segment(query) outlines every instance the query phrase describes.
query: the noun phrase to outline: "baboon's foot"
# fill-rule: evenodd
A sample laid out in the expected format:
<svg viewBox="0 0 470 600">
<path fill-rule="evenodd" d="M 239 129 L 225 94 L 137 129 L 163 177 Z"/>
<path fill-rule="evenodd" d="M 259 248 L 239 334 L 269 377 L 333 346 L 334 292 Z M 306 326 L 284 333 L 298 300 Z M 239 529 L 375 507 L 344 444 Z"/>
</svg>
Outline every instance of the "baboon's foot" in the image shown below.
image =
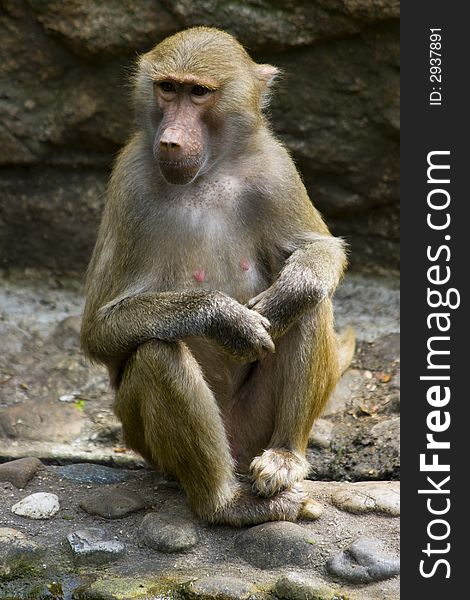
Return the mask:
<svg viewBox="0 0 470 600">
<path fill-rule="evenodd" d="M 300 485 L 296 484 L 290 489 L 281 492 L 275 496 L 267 498 L 254 496 L 249 486 L 242 484 L 233 499 L 229 504 L 218 510 L 214 516 L 208 520 L 215 524 L 225 524 L 238 527 L 254 525 L 270 521 L 290 521 L 294 522 L 301 519 L 314 520 L 318 518 L 318 504 L 308 497 Z"/>
<path fill-rule="evenodd" d="M 262 497 L 271 497 L 281 492 L 290 488 L 296 483 L 303 480 L 307 475 L 310 469 L 310 465 L 304 457 L 299 454 L 286 449 L 276 448 L 272 448 L 266 450 L 260 455 L 253 459 L 250 466 L 250 470 L 252 482 L 252 486 L 254 493 Z"/>
</svg>

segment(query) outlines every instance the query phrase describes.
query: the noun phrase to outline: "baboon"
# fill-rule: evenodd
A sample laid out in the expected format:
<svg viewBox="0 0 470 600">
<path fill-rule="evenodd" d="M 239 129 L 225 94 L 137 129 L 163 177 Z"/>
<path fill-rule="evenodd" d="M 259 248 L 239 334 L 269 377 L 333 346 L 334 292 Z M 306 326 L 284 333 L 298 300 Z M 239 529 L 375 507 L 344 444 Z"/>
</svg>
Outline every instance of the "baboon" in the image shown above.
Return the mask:
<svg viewBox="0 0 470 600">
<path fill-rule="evenodd" d="M 240 526 L 275 520 L 309 518 L 309 501 L 299 484 L 310 470 L 305 455 L 309 432 L 339 377 L 338 352 L 334 329 L 331 298 L 346 265 L 342 240 L 332 237 L 310 200 L 289 153 L 271 131 L 264 112 L 277 71 L 273 66 L 255 63 L 233 36 L 213 28 L 195 27 L 168 37 L 139 59 L 134 82 L 136 130 L 116 161 L 108 189 L 107 202 L 87 277 L 81 344 L 89 357 L 106 365 L 115 394 L 115 412 L 122 422 L 126 443 L 157 467 L 179 479 L 194 512 L 205 522 Z"/>
</svg>

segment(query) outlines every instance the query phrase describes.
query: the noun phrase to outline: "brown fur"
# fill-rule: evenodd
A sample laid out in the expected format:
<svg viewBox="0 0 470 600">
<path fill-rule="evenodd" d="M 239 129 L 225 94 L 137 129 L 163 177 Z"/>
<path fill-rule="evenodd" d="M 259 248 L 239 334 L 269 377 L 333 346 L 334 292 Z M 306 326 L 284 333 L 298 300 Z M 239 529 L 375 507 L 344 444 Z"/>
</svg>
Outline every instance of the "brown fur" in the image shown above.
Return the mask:
<svg viewBox="0 0 470 600">
<path fill-rule="evenodd" d="M 308 514 L 308 498 L 296 487 L 309 471 L 305 453 L 309 431 L 339 377 L 338 349 L 333 324 L 331 297 L 344 269 L 345 256 L 341 240 L 333 238 L 311 202 L 287 151 L 272 135 L 263 113 L 277 69 L 268 65 L 257 65 L 232 36 L 212 28 L 194 28 L 169 37 L 140 59 L 135 80 L 137 130 L 117 159 L 108 190 L 108 199 L 87 278 L 87 298 L 82 327 L 82 345 L 89 356 L 107 365 L 116 394 L 115 411 L 122 421 L 127 443 L 151 462 L 180 479 L 193 510 L 205 521 L 243 525 L 278 519 L 294 520 Z M 239 480 L 237 473 L 251 478 L 251 486 Z"/>
</svg>

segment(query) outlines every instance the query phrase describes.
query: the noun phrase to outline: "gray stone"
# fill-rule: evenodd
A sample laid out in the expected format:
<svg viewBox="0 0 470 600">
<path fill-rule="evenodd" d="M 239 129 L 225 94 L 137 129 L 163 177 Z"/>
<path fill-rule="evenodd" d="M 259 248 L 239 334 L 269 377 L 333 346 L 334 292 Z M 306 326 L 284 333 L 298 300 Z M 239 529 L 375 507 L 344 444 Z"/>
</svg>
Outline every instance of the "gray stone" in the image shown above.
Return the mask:
<svg viewBox="0 0 470 600">
<path fill-rule="evenodd" d="M 30 495 L 22 499 L 11 508 L 12 512 L 18 515 L 34 519 L 48 519 L 55 515 L 60 510 L 59 500 L 57 495 L 49 493 L 39 492 Z"/>
<path fill-rule="evenodd" d="M 262 569 L 272 569 L 292 565 L 302 567 L 312 566 L 316 552 L 315 540 L 312 534 L 306 529 L 296 524 L 288 522 L 271 522 L 252 527 L 240 533 L 235 540 L 235 550 L 239 556 L 252 565 Z"/>
<path fill-rule="evenodd" d="M 400 516 L 400 483 L 395 481 L 381 482 L 366 482 L 350 483 L 342 485 L 340 489 L 333 494 L 331 499 L 333 504 L 339 508 L 346 511 L 357 514 L 374 512 L 386 514 L 390 516 Z"/>
<path fill-rule="evenodd" d="M 252 585 L 241 579 L 231 577 L 215 576 L 200 578 L 192 582 L 187 586 L 187 591 L 190 598 L 195 598 L 203 600 L 246 600 L 253 597 L 251 594 Z"/>
<path fill-rule="evenodd" d="M 334 424 L 330 421 L 321 418 L 316 420 L 313 426 L 309 436 L 309 445 L 316 446 L 322 448 L 329 448 L 331 444 L 333 438 L 333 434 Z"/>
<path fill-rule="evenodd" d="M 13 576 L 28 568 L 28 566 L 33 566 L 42 555 L 43 550 L 38 544 L 31 540 L 23 533 L 17 530 L 10 528 L 0 528 L 0 578 Z"/>
<path fill-rule="evenodd" d="M 129 479 L 129 474 L 117 469 L 101 465 L 89 463 L 78 463 L 74 464 L 63 466 L 58 469 L 58 473 L 63 477 L 69 480 L 81 483 L 110 484 L 123 482 Z"/>
<path fill-rule="evenodd" d="M 373 426 L 370 432 L 375 439 L 377 445 L 386 445 L 399 456 L 400 448 L 400 417 L 392 417 L 394 418 L 387 419 Z"/>
<path fill-rule="evenodd" d="M 99 564 L 118 559 L 125 553 L 125 546 L 122 542 L 115 540 L 106 540 L 104 530 L 100 528 L 86 528 L 71 533 L 66 536 L 74 556 L 75 560 L 81 564 Z"/>
<path fill-rule="evenodd" d="M 111 489 L 99 490 L 79 502 L 80 507 L 88 513 L 100 516 L 104 518 L 111 519 L 121 518 L 131 513 L 136 512 L 144 508 L 146 504 L 144 500 L 140 495 L 130 490 L 115 488 Z"/>
<path fill-rule="evenodd" d="M 338 600 L 342 597 L 333 589 L 320 580 L 312 578 L 300 573 L 292 572 L 280 578 L 276 583 L 274 592 L 280 600 Z"/>
<path fill-rule="evenodd" d="M 7 481 L 11 483 L 16 487 L 21 489 L 25 487 L 28 482 L 32 479 L 38 470 L 43 466 L 41 461 L 37 458 L 33 457 L 27 457 L 8 462 L 0 465 L 0 481 Z"/>
<path fill-rule="evenodd" d="M 388 579 L 400 573 L 400 562 L 398 557 L 389 554 L 383 551 L 383 545 L 378 539 L 363 537 L 356 540 L 344 550 L 330 557 L 327 563 L 327 569 L 332 575 L 349 582 L 354 583 L 368 583 Z"/>
<path fill-rule="evenodd" d="M 145 516 L 141 524 L 139 531 L 140 538 L 147 546 L 158 551 L 168 553 L 184 551 L 191 548 L 197 544 L 199 540 L 199 534 L 197 528 L 192 520 L 175 512 L 171 514 L 150 513 Z"/>
</svg>

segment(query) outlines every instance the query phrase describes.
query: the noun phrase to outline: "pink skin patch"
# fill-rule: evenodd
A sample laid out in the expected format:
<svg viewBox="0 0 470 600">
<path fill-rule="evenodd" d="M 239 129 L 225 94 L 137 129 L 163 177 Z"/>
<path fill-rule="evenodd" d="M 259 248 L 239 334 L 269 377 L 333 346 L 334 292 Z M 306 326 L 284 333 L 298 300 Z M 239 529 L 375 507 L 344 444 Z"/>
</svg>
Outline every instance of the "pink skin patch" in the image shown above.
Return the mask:
<svg viewBox="0 0 470 600">
<path fill-rule="evenodd" d="M 198 282 L 203 282 L 205 279 L 205 272 L 203 269 L 199 269 L 194 272 L 194 279 Z"/>
<path fill-rule="evenodd" d="M 248 260 L 246 259 L 242 259 L 240 262 L 240 266 L 242 270 L 247 271 L 250 269 L 250 265 Z"/>
</svg>

